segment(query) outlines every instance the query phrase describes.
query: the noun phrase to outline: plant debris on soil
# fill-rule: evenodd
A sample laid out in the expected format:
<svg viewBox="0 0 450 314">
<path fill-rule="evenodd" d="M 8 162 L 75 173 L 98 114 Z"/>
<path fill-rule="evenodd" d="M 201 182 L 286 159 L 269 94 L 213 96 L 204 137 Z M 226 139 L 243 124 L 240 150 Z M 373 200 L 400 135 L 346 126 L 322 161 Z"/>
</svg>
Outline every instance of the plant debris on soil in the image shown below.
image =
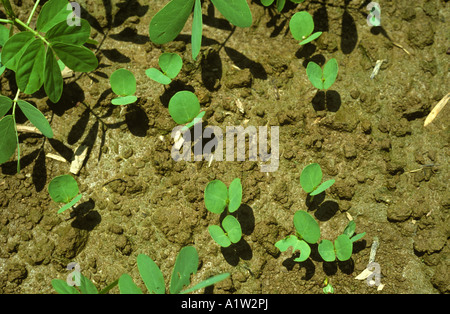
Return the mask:
<svg viewBox="0 0 450 314">
<path fill-rule="evenodd" d="M 100 43 L 89 46 L 99 59 L 99 67 L 91 73 L 77 73 L 64 79 L 63 96 L 57 104 L 51 103 L 43 92 L 20 96 L 46 115 L 55 134 L 53 140 L 34 133 L 20 133 L 22 172 L 16 173 L 16 156 L 0 166 L 0 293 L 55 293 L 51 285 L 52 278 L 65 279 L 69 272 L 66 268 L 70 262 L 78 263 L 82 273 L 101 290 L 127 272 L 142 289 L 135 257 L 147 254 L 158 264 L 165 278 L 169 278 L 178 252 L 186 245 L 196 246 L 200 259 L 199 271 L 192 278 L 194 284 L 214 275 L 230 272 L 229 278 L 204 290 L 217 294 L 240 293 L 256 294 L 321 293 L 325 277 L 337 293 L 433 294 L 450 292 L 450 262 L 449 123 L 450 111 L 448 106 L 425 128 L 423 122 L 432 109 L 449 91 L 449 1 L 393 1 L 381 3 L 381 27 L 368 27 L 365 1 L 306 1 L 298 5 L 288 2 L 281 13 L 256 1 L 249 2 L 254 24 L 249 28 L 233 28 L 207 0 L 203 2 L 203 36 L 201 52 L 196 61 L 192 60 L 190 43 L 191 17 L 179 37 L 167 44 L 157 46 L 148 40 L 149 21 L 168 1 L 112 1 L 78 0 L 83 9 L 82 15 L 92 26 L 91 37 Z M 279 168 L 273 172 L 260 172 L 260 161 L 174 161 L 171 156 L 173 141 L 171 131 L 176 125 L 168 113 L 169 98 L 180 90 L 194 91 L 206 113 L 202 122 L 225 130 L 227 126 L 279 126 Z M 356 221 L 357 233 L 367 232 L 364 238 L 354 243 L 352 258 L 345 262 L 324 262 L 313 245 L 311 256 L 303 263 L 294 262 L 299 253 L 281 252 L 274 246 L 277 241 L 294 233 L 293 218 L 297 210 L 306 210 L 319 222 L 322 238 L 335 240 L 351 219 Z M 221 248 L 208 234 L 208 225 L 219 224 L 219 216 L 206 211 L 203 198 L 207 183 L 217 178 L 228 186 L 234 178 L 242 179 L 243 197 L 237 216 L 242 227 L 243 239 L 227 248 Z M 47 188 L 52 178 L 69 172 L 73 154 L 81 146 L 87 147 L 87 156 L 76 178 L 84 197 L 73 209 L 57 215 L 59 205 L 51 201 Z M 137 78 L 137 103 L 121 107 L 110 104 L 114 96 L 109 83 L 109 76 L 120 67 L 131 71 Z M 166 87 L 148 78 L 144 70 L 158 66 L 158 59 L 162 52 L 178 53 L 184 61 L 179 75 Z M 331 90 L 319 91 L 307 80 L 306 67 L 310 60 L 322 65 L 333 57 L 339 62 L 339 74 Z M 313 14 L 316 30 L 324 32 L 319 38 L 301 47 L 289 33 L 289 18 L 301 9 Z M 301 170 L 310 163 L 321 164 L 324 180 L 335 179 L 335 184 L 325 192 L 311 199 L 302 189 L 299 181 Z M 378 239 L 375 261 L 380 265 L 382 290 L 355 278 L 368 266 L 373 239 Z M 13 71 L 6 71 L 1 78 L 2 95 L 13 97 L 17 90 Z M 29 17 L 34 1 L 13 1 L 14 9 L 22 20 Z M 370 79 L 377 60 L 384 60 L 377 75 Z M 49 158 L 48 154 L 60 155 L 67 162 Z M 19 123 L 25 123 L 25 116 L 19 116 Z M 108 293 L 119 293 L 118 287 Z"/>
</svg>

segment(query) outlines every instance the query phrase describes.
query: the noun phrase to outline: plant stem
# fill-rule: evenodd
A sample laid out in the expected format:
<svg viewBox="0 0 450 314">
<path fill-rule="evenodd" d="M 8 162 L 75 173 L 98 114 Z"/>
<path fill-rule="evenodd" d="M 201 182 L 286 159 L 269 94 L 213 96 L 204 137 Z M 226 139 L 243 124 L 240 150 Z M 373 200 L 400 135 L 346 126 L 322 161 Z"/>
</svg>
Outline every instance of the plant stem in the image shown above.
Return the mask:
<svg viewBox="0 0 450 314">
<path fill-rule="evenodd" d="M 17 126 L 15 118 L 15 111 L 17 102 L 19 97 L 20 89 L 18 89 L 15 97 L 13 101 L 12 117 L 13 117 L 15 133 L 16 137 L 17 149 L 17 157 L 18 155 L 17 164 L 17 173 L 21 172 L 20 171 L 20 148 L 18 134 Z"/>
<path fill-rule="evenodd" d="M 8 19 L 0 19 L 0 23 L 3 23 L 14 24 L 14 22 Z"/>
<path fill-rule="evenodd" d="M 16 18 L 14 21 L 16 23 L 25 28 L 29 31 L 33 33 L 34 35 L 38 37 L 45 43 L 49 46 L 50 46 L 50 44 L 43 36 L 39 34 L 40 33 L 34 30 L 26 24 L 21 21 L 20 20 Z"/>
<path fill-rule="evenodd" d="M 39 5 L 40 0 L 37 0 L 31 12 L 27 21 L 27 25 L 29 25 L 34 14 L 36 10 L 38 5 Z"/>
</svg>

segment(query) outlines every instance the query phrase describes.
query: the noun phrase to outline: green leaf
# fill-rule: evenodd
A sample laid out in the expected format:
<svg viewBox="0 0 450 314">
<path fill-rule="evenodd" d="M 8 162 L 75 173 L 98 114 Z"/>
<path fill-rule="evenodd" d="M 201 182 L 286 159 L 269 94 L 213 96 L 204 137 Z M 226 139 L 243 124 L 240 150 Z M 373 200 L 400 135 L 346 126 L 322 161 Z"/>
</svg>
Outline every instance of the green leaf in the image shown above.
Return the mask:
<svg viewBox="0 0 450 314">
<path fill-rule="evenodd" d="M 335 58 L 333 58 L 328 61 L 325 65 L 323 71 L 323 89 L 328 90 L 335 81 L 337 77 L 338 71 L 338 64 Z"/>
<path fill-rule="evenodd" d="M 49 30 L 55 25 L 63 21 L 66 21 L 68 16 L 73 12 L 68 10 L 67 11 L 68 3 L 69 4 L 67 0 L 51 0 L 45 3 L 40 12 L 36 24 L 36 30 L 45 33 Z"/>
<path fill-rule="evenodd" d="M 82 274 L 80 274 L 80 286 L 79 288 L 82 294 L 98 294 L 98 290 L 97 289 L 90 279 L 89 279 Z"/>
<path fill-rule="evenodd" d="M 130 275 L 126 274 L 123 274 L 119 279 L 119 284 L 118 282 L 119 289 L 121 294 L 143 294 L 142 290 L 136 285 Z"/>
<path fill-rule="evenodd" d="M 7 115 L 0 120 L 0 164 L 1 164 L 9 160 L 14 153 L 18 144 L 17 143 L 15 129 L 15 123 L 14 119 L 11 115 Z"/>
<path fill-rule="evenodd" d="M 29 103 L 23 100 L 18 100 L 17 103 L 21 110 L 24 114 L 30 121 L 30 122 L 40 130 L 45 137 L 52 138 L 53 136 L 53 132 L 48 121 L 42 113 L 35 107 Z"/>
<path fill-rule="evenodd" d="M 285 5 L 286 0 L 277 0 L 276 7 L 278 12 L 281 12 L 283 9 Z"/>
<path fill-rule="evenodd" d="M 65 20 L 59 23 L 54 26 L 46 33 L 45 37 L 50 43 L 58 42 L 75 45 L 79 46 L 84 44 L 90 36 L 90 25 L 85 19 L 80 19 L 80 25 L 68 25 L 67 21 Z"/>
<path fill-rule="evenodd" d="M 182 67 L 182 59 L 178 54 L 174 53 L 163 53 L 159 58 L 158 62 L 161 69 L 170 79 L 174 79 L 179 73 Z"/>
<path fill-rule="evenodd" d="M 164 44 L 173 40 L 176 38 L 183 28 L 191 12 L 194 5 L 194 0 L 171 0 L 168 4 L 161 9 L 152 19 L 149 26 L 149 35 L 152 42 L 156 44 Z"/>
<path fill-rule="evenodd" d="M 0 46 L 3 47 L 5 43 L 6 43 L 9 38 L 10 28 L 9 30 L 6 26 L 1 24 L 0 27 Z"/>
<path fill-rule="evenodd" d="M 44 89 L 49 98 L 53 103 L 57 103 L 61 97 L 63 89 L 63 80 L 59 66 L 52 50 L 49 46 L 48 46 L 45 58 L 44 75 Z"/>
<path fill-rule="evenodd" d="M 347 235 L 350 239 L 353 236 L 356 228 L 356 224 L 354 220 L 350 220 L 343 232 L 343 234 Z"/>
<path fill-rule="evenodd" d="M 191 274 L 195 274 L 197 270 L 199 262 L 198 254 L 195 248 L 191 246 L 186 246 L 181 249 L 176 259 L 174 267 L 172 272 L 170 286 L 170 294 L 177 294 L 186 286 L 190 285 L 190 278 Z"/>
<path fill-rule="evenodd" d="M 200 0 L 195 0 L 195 4 L 194 8 L 191 40 L 192 52 L 192 57 L 195 61 L 201 49 L 202 35 L 202 11 L 201 4 Z"/>
<path fill-rule="evenodd" d="M 338 237 L 335 241 L 334 245 L 335 245 L 336 254 L 337 258 L 341 261 L 345 261 L 349 259 L 350 259 L 352 252 L 353 247 L 353 243 L 346 234 L 342 234 L 338 236 Z"/>
<path fill-rule="evenodd" d="M 227 204 L 228 195 L 228 191 L 226 185 L 222 181 L 218 180 L 214 180 L 209 182 L 206 187 L 204 193 L 204 198 L 205 206 L 210 212 L 219 214 L 223 212 Z"/>
<path fill-rule="evenodd" d="M 335 183 L 335 180 L 327 180 L 318 186 L 314 191 L 309 194 L 312 196 L 317 195 L 321 193 L 330 187 Z"/>
<path fill-rule="evenodd" d="M 298 44 L 301 45 L 305 45 L 305 44 L 310 42 L 318 38 L 323 33 L 321 32 L 316 32 L 314 33 L 304 40 L 303 40 Z"/>
<path fill-rule="evenodd" d="M 310 214 L 305 211 L 299 210 L 294 215 L 294 226 L 297 231 L 306 242 L 311 243 L 317 243 L 320 237 L 320 230 L 319 226 L 317 222 Z"/>
<path fill-rule="evenodd" d="M 43 83 L 44 66 L 45 58 L 45 47 L 41 39 L 34 39 L 27 47 L 23 53 L 18 63 L 16 73 L 16 81 L 18 86 L 24 93 L 31 94 L 35 92 L 40 89 Z"/>
<path fill-rule="evenodd" d="M 211 236 L 216 243 L 223 247 L 228 247 L 231 245 L 231 241 L 224 231 L 220 226 L 214 225 L 210 225 L 208 228 L 208 230 Z"/>
<path fill-rule="evenodd" d="M 59 214 L 70 208 L 76 204 L 82 197 L 82 194 L 79 194 L 69 202 L 60 208 L 57 213 Z"/>
<path fill-rule="evenodd" d="M 333 244 L 331 241 L 325 239 L 321 241 L 318 246 L 318 251 L 320 255 L 326 262 L 330 262 L 334 261 L 336 257 Z"/>
<path fill-rule="evenodd" d="M 155 262 L 151 258 L 144 254 L 139 254 L 137 258 L 137 263 L 139 272 L 142 279 L 145 285 L 150 293 L 159 294 L 165 294 L 165 283 L 162 272 Z"/>
<path fill-rule="evenodd" d="M 358 234 L 354 236 L 350 239 L 352 243 L 357 241 L 364 237 L 366 233 L 367 232 L 363 232 L 363 233 Z"/>
<path fill-rule="evenodd" d="M 69 286 L 66 281 L 59 279 L 53 279 L 51 282 L 51 284 L 55 291 L 60 294 L 80 294 L 80 292 L 73 286 Z"/>
<path fill-rule="evenodd" d="M 87 48 L 83 46 L 78 46 L 70 44 L 61 43 L 57 42 L 52 44 L 51 46 L 56 54 L 64 63 L 67 66 L 74 71 L 79 72 L 88 72 L 92 71 L 98 67 L 98 61 L 94 53 Z"/>
<path fill-rule="evenodd" d="M 314 163 L 307 165 L 302 171 L 300 177 L 300 183 L 303 190 L 307 193 L 311 193 L 320 183 L 322 179 L 322 172 L 319 164 L 315 163 Z"/>
<path fill-rule="evenodd" d="M 242 188 L 241 181 L 239 178 L 235 178 L 231 183 L 228 190 L 228 195 L 229 201 L 228 208 L 230 213 L 232 213 L 236 211 L 240 206 L 242 201 Z"/>
<path fill-rule="evenodd" d="M 269 6 L 275 1 L 273 0 L 261 0 L 261 3 L 265 6 Z"/>
<path fill-rule="evenodd" d="M 309 13 L 305 11 L 301 11 L 294 14 L 291 18 L 289 24 L 289 28 L 292 35 L 295 39 L 301 41 L 305 39 L 313 32 L 314 28 L 314 24 L 313 17 Z"/>
<path fill-rule="evenodd" d="M 54 202 L 63 203 L 69 203 L 79 192 L 78 184 L 74 178 L 70 175 L 61 175 L 56 177 L 49 183 L 48 190 L 50 196 Z"/>
<path fill-rule="evenodd" d="M 124 69 L 119 69 L 111 74 L 110 79 L 111 88 L 116 95 L 123 96 L 128 96 L 133 95 L 136 91 L 136 79 L 132 72 L 128 70 Z"/>
<path fill-rule="evenodd" d="M 198 99 L 196 95 L 189 91 L 179 91 L 170 99 L 168 109 L 170 114 L 174 121 L 178 124 L 183 124 L 187 123 L 191 121 L 199 114 L 200 110 L 200 104 Z"/>
<path fill-rule="evenodd" d="M 182 294 L 190 293 L 190 292 L 194 291 L 210 286 L 227 278 L 230 276 L 230 273 L 223 273 L 225 274 L 220 274 L 209 278 L 199 283 L 193 287 L 186 290 L 179 292 Z"/>
<path fill-rule="evenodd" d="M 224 17 L 232 24 L 238 27 L 242 27 L 243 28 L 252 26 L 252 15 L 246 0 L 210 0 L 213 4 Z"/>
<path fill-rule="evenodd" d="M 315 87 L 321 90 L 324 89 L 322 78 L 322 71 L 321 67 L 317 64 L 312 61 L 308 63 L 306 70 L 308 78 L 314 87 Z"/>
<path fill-rule="evenodd" d="M 3 117 L 11 108 L 13 104 L 13 101 L 8 97 L 1 95 L 0 96 L 0 117 Z"/>
<path fill-rule="evenodd" d="M 294 261 L 298 262 L 302 262 L 306 260 L 309 256 L 311 252 L 311 248 L 310 247 L 305 241 L 301 240 L 299 240 L 295 235 L 291 235 L 275 243 L 275 247 L 277 247 L 280 251 L 285 252 L 289 247 L 293 247 L 292 251 L 293 253 L 297 250 L 301 251 L 300 252 L 300 256 L 299 257 L 294 259 Z"/>
<path fill-rule="evenodd" d="M 202 117 L 205 115 L 206 111 L 203 111 L 201 112 L 189 123 L 184 126 L 185 129 L 186 127 L 186 131 L 187 130 L 200 121 L 201 121 Z M 183 134 L 183 129 L 181 131 Z"/>
<path fill-rule="evenodd" d="M 171 83 L 172 81 L 170 78 L 157 69 L 155 68 L 150 68 L 145 71 L 145 74 L 151 79 L 161 84 L 162 84 L 166 85 Z"/>
<path fill-rule="evenodd" d="M 118 97 L 111 100 L 111 101 L 113 105 L 127 105 L 133 103 L 137 101 L 137 97 L 135 96 L 126 96 L 122 97 Z"/>
<path fill-rule="evenodd" d="M 24 31 L 14 35 L 7 41 L 3 47 L 2 52 L 2 64 L 6 66 L 6 68 L 16 71 L 17 69 L 17 65 L 22 55 L 28 47 L 29 44 L 34 41 L 34 34 L 28 31 Z"/>
<path fill-rule="evenodd" d="M 227 234 L 227 235 L 232 243 L 238 243 L 241 239 L 242 235 L 242 231 L 241 226 L 239 222 L 234 216 L 230 215 L 228 215 L 223 219 L 222 224 L 223 228 Z"/>
</svg>

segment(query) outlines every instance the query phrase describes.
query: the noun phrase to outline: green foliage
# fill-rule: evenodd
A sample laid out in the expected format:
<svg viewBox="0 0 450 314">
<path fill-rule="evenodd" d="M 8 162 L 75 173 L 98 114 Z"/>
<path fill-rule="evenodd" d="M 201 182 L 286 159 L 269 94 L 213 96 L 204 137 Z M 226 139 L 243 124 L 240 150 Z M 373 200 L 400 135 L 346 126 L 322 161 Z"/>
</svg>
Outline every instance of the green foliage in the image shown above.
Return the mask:
<svg viewBox="0 0 450 314">
<path fill-rule="evenodd" d="M 153 80 L 161 84 L 170 84 L 174 78 L 178 75 L 182 67 L 182 58 L 178 54 L 174 53 L 163 53 L 159 58 L 158 62 L 162 72 L 155 68 L 150 68 L 145 71 L 146 75 Z"/>
<path fill-rule="evenodd" d="M 275 5 L 278 12 L 281 12 L 283 9 L 286 3 L 286 0 L 276 0 L 276 3 Z M 268 6 L 272 5 L 275 1 L 275 0 L 261 0 L 261 2 L 264 6 Z M 305 1 L 303 0 L 290 0 L 291 2 L 296 3 L 301 3 Z"/>
<path fill-rule="evenodd" d="M 175 39 L 184 27 L 193 9 L 193 19 L 191 35 L 192 51 L 192 56 L 195 61 L 201 48 L 202 28 L 202 21 L 201 0 L 172 0 L 162 8 L 152 19 L 149 26 L 149 32 L 150 40 L 156 44 L 165 44 Z M 252 15 L 246 0 L 211 0 L 213 4 L 226 19 L 232 24 L 238 27 L 249 27 L 252 23 Z"/>
<path fill-rule="evenodd" d="M 83 194 L 79 194 L 79 188 L 77 183 L 75 179 L 70 175 L 62 175 L 56 177 L 49 183 L 48 190 L 50 196 L 54 202 L 66 204 L 58 210 L 58 213 L 61 213 L 76 204 L 81 198 Z"/>
<path fill-rule="evenodd" d="M 83 274 L 79 273 L 80 279 L 80 287 L 75 286 L 71 286 L 64 280 L 58 279 L 54 279 L 50 282 L 55 291 L 60 294 L 104 294 L 106 293 L 118 284 L 118 280 L 109 285 L 101 291 L 98 291 L 94 284 L 86 277 Z"/>
<path fill-rule="evenodd" d="M 178 124 L 184 124 L 193 121 L 193 119 L 199 115 L 200 109 L 200 104 L 198 99 L 196 95 L 189 91 L 179 91 L 170 99 L 168 109 L 170 114 L 174 121 Z"/>
<path fill-rule="evenodd" d="M 300 183 L 304 191 L 312 196 L 314 196 L 321 193 L 330 187 L 335 183 L 335 180 L 327 180 L 321 184 L 323 174 L 320 165 L 316 163 L 312 163 L 304 168 L 300 176 Z"/>
<path fill-rule="evenodd" d="M 112 90 L 115 94 L 119 96 L 111 101 L 113 105 L 125 105 L 136 102 L 137 98 L 134 94 L 136 91 L 136 79 L 132 72 L 128 70 L 124 69 L 119 69 L 111 74 L 110 78 L 110 82 Z"/>
<path fill-rule="evenodd" d="M 324 66 L 323 71 L 319 65 L 312 61 L 308 63 L 306 71 L 308 78 L 313 85 L 315 87 L 321 90 L 326 90 L 330 88 L 335 81 L 337 77 L 338 71 L 338 65 L 337 60 L 333 58 L 328 61 Z"/>
<path fill-rule="evenodd" d="M 228 206 L 228 213 L 233 213 L 240 207 L 242 200 L 242 186 L 239 178 L 235 178 L 231 183 L 228 189 L 222 181 L 218 180 L 214 180 L 208 183 L 204 192 L 204 200 L 206 209 L 212 213 L 221 214 Z M 227 247 L 234 243 L 240 242 L 242 235 L 242 230 L 239 222 L 233 215 L 227 215 L 222 222 L 222 227 L 216 225 L 212 225 L 207 228 L 213 240 L 223 247 Z"/>
<path fill-rule="evenodd" d="M 68 25 L 66 18 L 71 11 L 67 11 L 67 0 L 49 0 L 42 8 L 38 17 L 35 31 L 17 18 L 13 21 L 26 30 L 20 32 L 7 39 L 3 46 L 1 58 L 3 66 L 15 72 L 17 85 L 23 93 L 31 94 L 37 91 L 43 86 L 46 93 L 52 102 L 57 103 L 61 97 L 63 86 L 63 79 L 56 60 L 60 59 L 72 70 L 80 72 L 88 72 L 94 70 L 98 64 L 96 56 L 88 49 L 82 45 L 87 41 L 90 35 L 90 25 L 86 20 L 80 19 L 80 25 Z M 5 30 L 3 29 L 1 38 L 5 39 Z M 44 37 L 41 33 L 45 33 Z"/>
<path fill-rule="evenodd" d="M 209 278 L 190 288 L 183 291 L 182 289 L 189 285 L 191 275 L 197 272 L 199 261 L 198 254 L 195 248 L 191 246 L 186 246 L 180 250 L 175 262 L 171 277 L 169 289 L 170 294 L 187 293 L 207 287 L 227 278 L 230 274 L 226 273 Z M 139 254 L 137 260 L 139 273 L 149 293 L 162 294 L 166 293 L 165 284 L 162 272 L 157 265 L 151 258 L 144 254 Z M 121 294 L 142 294 L 142 290 L 134 283 L 132 278 L 127 274 L 123 274 L 119 279 L 118 285 Z"/>
<path fill-rule="evenodd" d="M 291 17 L 289 24 L 289 28 L 291 33 L 295 39 L 300 41 L 299 45 L 303 45 L 312 41 L 318 38 L 323 32 L 317 32 L 313 33 L 314 29 L 314 22 L 312 16 L 308 12 L 302 11 L 303 12 L 298 12 Z"/>
</svg>

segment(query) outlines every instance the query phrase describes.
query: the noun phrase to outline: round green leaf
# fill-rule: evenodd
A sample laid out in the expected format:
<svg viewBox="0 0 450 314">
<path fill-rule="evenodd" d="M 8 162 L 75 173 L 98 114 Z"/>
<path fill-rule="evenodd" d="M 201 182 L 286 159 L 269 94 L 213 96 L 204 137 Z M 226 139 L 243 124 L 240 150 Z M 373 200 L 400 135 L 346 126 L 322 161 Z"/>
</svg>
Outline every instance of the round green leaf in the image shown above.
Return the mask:
<svg viewBox="0 0 450 314">
<path fill-rule="evenodd" d="M 323 89 L 327 89 L 331 87 L 331 86 L 335 81 L 337 77 L 338 71 L 338 64 L 335 58 L 333 58 L 328 61 L 325 65 L 323 71 Z"/>
<path fill-rule="evenodd" d="M 315 87 L 322 90 L 324 86 L 323 87 L 322 75 L 322 71 L 321 67 L 317 64 L 312 61 L 308 63 L 306 70 L 308 78 L 314 87 Z"/>
<path fill-rule="evenodd" d="M 250 9 L 246 0 L 210 0 L 213 4 L 224 17 L 232 24 L 238 27 L 242 27 L 243 28 L 252 26 L 252 15 Z"/>
<path fill-rule="evenodd" d="M 296 247 L 299 251 L 300 249 L 300 256 L 294 259 L 294 261 L 298 262 L 302 262 L 307 260 L 310 255 L 311 251 L 311 249 L 309 245 L 304 241 L 303 240 L 299 240 L 296 245 Z"/>
<path fill-rule="evenodd" d="M 275 1 L 273 0 L 261 0 L 261 3 L 265 6 L 269 6 Z"/>
<path fill-rule="evenodd" d="M 226 216 L 222 222 L 222 225 L 229 238 L 232 243 L 236 243 L 239 242 L 242 236 L 242 231 L 241 226 L 239 222 L 234 216 L 229 215 L 227 216 Z"/>
<path fill-rule="evenodd" d="M 172 80 L 167 76 L 157 69 L 155 68 L 150 68 L 145 71 L 145 74 L 151 79 L 161 84 L 162 84 L 166 85 L 171 83 Z"/>
<path fill-rule="evenodd" d="M 305 39 L 313 32 L 314 28 L 314 22 L 312 17 L 309 13 L 305 11 L 301 11 L 294 14 L 291 18 L 289 24 L 289 28 L 291 33 L 295 39 L 301 41 Z"/>
<path fill-rule="evenodd" d="M 165 283 L 163 275 L 160 269 L 157 265 L 151 258 L 144 254 L 139 254 L 137 258 L 137 263 L 139 272 L 142 279 L 146 287 L 150 293 L 159 294 L 165 294 Z"/>
<path fill-rule="evenodd" d="M 349 259 L 350 259 L 351 255 L 352 255 L 353 243 L 346 234 L 342 234 L 338 236 L 338 237 L 335 241 L 335 246 L 336 254 L 337 258 L 341 261 L 345 261 Z"/>
<path fill-rule="evenodd" d="M 317 195 L 321 193 L 330 187 L 335 183 L 335 180 L 327 180 L 318 186 L 314 191 L 309 194 L 312 196 Z"/>
<path fill-rule="evenodd" d="M 300 256 L 294 260 L 298 262 L 302 262 L 304 261 L 309 257 L 311 250 L 310 246 L 304 241 L 303 240 L 299 240 L 295 235 L 291 235 L 275 243 L 275 246 L 283 252 L 287 250 L 290 247 L 294 248 L 293 249 L 293 254 L 297 250 L 301 251 L 300 252 Z"/>
<path fill-rule="evenodd" d="M 152 19 L 149 26 L 149 35 L 152 42 L 156 44 L 164 44 L 171 41 L 176 38 L 183 28 L 192 11 L 194 0 L 171 0 L 168 4 L 161 9 Z"/>
<path fill-rule="evenodd" d="M 223 212 L 227 204 L 228 195 L 228 191 L 226 185 L 222 181 L 218 180 L 213 180 L 207 184 L 204 194 L 204 198 L 205 206 L 210 212 L 219 214 Z"/>
<path fill-rule="evenodd" d="M 319 226 L 317 222 L 310 214 L 305 211 L 299 210 L 294 215 L 294 224 L 295 228 L 300 235 L 306 242 L 311 243 L 315 243 L 319 240 L 320 236 L 320 230 Z"/>
<path fill-rule="evenodd" d="M 235 178 L 231 183 L 228 190 L 228 197 L 229 201 L 228 208 L 229 212 L 232 213 L 237 210 L 240 206 L 242 201 L 242 188 L 241 181 L 239 178 Z"/>
<path fill-rule="evenodd" d="M 70 175 L 62 175 L 56 177 L 49 183 L 48 190 L 49 194 L 53 201 L 63 203 L 69 203 L 79 192 L 78 184 L 74 178 Z"/>
<path fill-rule="evenodd" d="M 321 241 L 318 246 L 318 251 L 321 256 L 326 262 L 330 262 L 334 261 L 336 257 L 333 244 L 330 240 L 328 240 L 325 239 Z"/>
<path fill-rule="evenodd" d="M 306 193 L 310 193 L 321 183 L 322 177 L 322 172 L 319 164 L 315 163 L 314 163 L 307 165 L 302 171 L 300 177 L 300 183 L 302 188 Z"/>
<path fill-rule="evenodd" d="M 174 53 L 163 53 L 159 58 L 159 62 L 158 62 L 161 69 L 170 79 L 172 79 L 176 77 L 180 71 L 182 67 L 182 59 L 178 54 Z"/>
<path fill-rule="evenodd" d="M 17 145 L 15 129 L 15 123 L 14 119 L 11 115 L 7 115 L 0 120 L 0 164 L 1 164 L 9 160 L 14 153 L 16 149 Z"/>
<path fill-rule="evenodd" d="M 208 228 L 208 230 L 211 236 L 216 243 L 223 247 L 229 247 L 231 244 L 231 242 L 229 238 L 225 233 L 221 227 L 216 225 L 210 225 Z"/>
<path fill-rule="evenodd" d="M 52 138 L 53 136 L 53 132 L 50 125 L 48 121 L 42 113 L 35 107 L 29 103 L 23 100 L 19 100 L 18 99 L 17 104 L 26 117 L 30 120 L 30 122 L 40 130 L 45 137 Z"/>
<path fill-rule="evenodd" d="M 120 278 L 119 279 L 118 283 L 120 294 L 143 294 L 141 289 L 136 285 L 130 275 L 126 274 L 122 274 Z"/>
<path fill-rule="evenodd" d="M 183 124 L 187 123 L 191 121 L 199 114 L 200 110 L 200 104 L 198 99 L 196 95 L 189 91 L 179 91 L 170 99 L 168 108 L 171 116 L 175 122 L 179 124 Z"/>
<path fill-rule="evenodd" d="M 133 95 L 136 91 L 136 81 L 135 77 L 132 72 L 126 69 L 118 69 L 111 74 L 110 79 L 111 88 L 116 95 L 123 96 L 128 96 Z"/>
<path fill-rule="evenodd" d="M 170 294 L 177 294 L 186 286 L 190 285 L 190 278 L 191 274 L 195 274 L 197 270 L 199 262 L 198 254 L 195 248 L 191 246 L 186 246 L 181 249 L 176 259 L 174 267 L 172 272 L 170 286 Z"/>
</svg>

